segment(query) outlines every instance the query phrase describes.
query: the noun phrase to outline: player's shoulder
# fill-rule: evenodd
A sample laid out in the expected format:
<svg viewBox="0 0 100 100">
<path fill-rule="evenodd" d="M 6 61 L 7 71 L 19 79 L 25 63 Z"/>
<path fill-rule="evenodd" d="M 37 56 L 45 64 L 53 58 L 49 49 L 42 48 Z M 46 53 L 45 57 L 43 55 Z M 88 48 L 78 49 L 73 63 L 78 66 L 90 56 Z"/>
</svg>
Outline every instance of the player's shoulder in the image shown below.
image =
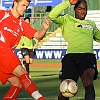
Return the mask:
<svg viewBox="0 0 100 100">
<path fill-rule="evenodd" d="M 20 18 L 21 22 L 25 25 L 26 23 L 28 26 L 28 23 L 22 18 Z"/>
<path fill-rule="evenodd" d="M 0 13 L 6 13 L 4 12 L 8 13 L 11 11 L 9 10 L 4 10 L 0 9 Z"/>
<path fill-rule="evenodd" d="M 0 15 L 5 13 L 7 11 L 5 10 L 0 9 Z"/>
<path fill-rule="evenodd" d="M 20 20 L 23 24 L 25 22 L 22 17 L 21 19 L 20 17 Z"/>
<path fill-rule="evenodd" d="M 5 12 L 7 10 L 4 10 L 0 9 L 0 12 Z"/>
<path fill-rule="evenodd" d="M 9 14 L 9 10 L 4 10 L 0 9 L 0 17 L 1 19 L 4 15 L 8 16 L 6 15 Z"/>
<path fill-rule="evenodd" d="M 94 24 L 96 23 L 92 20 L 87 19 L 86 21 L 90 23 Z"/>
<path fill-rule="evenodd" d="M 84 20 L 88 22 L 86 23 L 88 23 L 94 27 L 96 26 L 96 23 L 94 21 L 90 20 Z"/>
<path fill-rule="evenodd" d="M 27 22 L 25 22 L 22 18 L 20 19 L 22 23 L 22 27 L 24 28 L 28 26 L 29 26 Z"/>
<path fill-rule="evenodd" d="M 23 27 L 27 26 L 27 24 L 22 17 L 21 19 L 20 17 L 20 22 L 21 22 Z"/>
</svg>

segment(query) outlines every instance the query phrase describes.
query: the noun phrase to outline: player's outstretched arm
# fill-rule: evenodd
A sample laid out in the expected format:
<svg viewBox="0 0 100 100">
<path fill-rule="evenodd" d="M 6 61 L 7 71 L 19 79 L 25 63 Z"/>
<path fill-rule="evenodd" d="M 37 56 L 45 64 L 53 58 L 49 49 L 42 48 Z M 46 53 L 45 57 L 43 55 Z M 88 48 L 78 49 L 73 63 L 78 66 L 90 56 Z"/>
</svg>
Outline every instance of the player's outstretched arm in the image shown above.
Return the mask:
<svg viewBox="0 0 100 100">
<path fill-rule="evenodd" d="M 67 17 L 66 19 L 67 14 L 64 18 L 64 16 L 60 16 L 58 15 L 63 14 L 63 11 L 69 7 L 71 5 L 73 5 L 77 3 L 79 1 L 77 0 L 65 0 L 65 1 L 59 4 L 52 9 L 48 15 L 49 19 L 54 22 L 58 24 L 58 26 L 60 26 L 65 23 L 66 23 L 67 19 L 66 21 Z"/>
<path fill-rule="evenodd" d="M 34 38 L 39 39 L 37 40 L 41 40 L 44 36 L 46 33 L 46 32 L 50 26 L 50 22 L 48 18 L 45 18 L 42 24 L 43 26 L 43 28 L 39 31 L 35 33 Z"/>
</svg>

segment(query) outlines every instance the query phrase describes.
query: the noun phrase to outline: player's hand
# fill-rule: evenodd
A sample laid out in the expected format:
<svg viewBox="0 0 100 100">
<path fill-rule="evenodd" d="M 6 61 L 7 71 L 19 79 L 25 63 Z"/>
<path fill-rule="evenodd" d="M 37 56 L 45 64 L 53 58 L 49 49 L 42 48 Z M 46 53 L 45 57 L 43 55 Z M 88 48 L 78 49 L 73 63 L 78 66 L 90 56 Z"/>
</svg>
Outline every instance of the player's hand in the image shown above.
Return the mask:
<svg viewBox="0 0 100 100">
<path fill-rule="evenodd" d="M 69 0 L 69 1 L 71 5 L 75 5 L 78 1 L 79 0 Z"/>
<path fill-rule="evenodd" d="M 25 43 L 21 41 L 20 44 L 21 45 L 23 46 L 24 44 Z"/>
<path fill-rule="evenodd" d="M 45 18 L 42 24 L 43 24 L 43 27 L 47 30 L 50 26 L 50 22 L 48 18 Z"/>
</svg>

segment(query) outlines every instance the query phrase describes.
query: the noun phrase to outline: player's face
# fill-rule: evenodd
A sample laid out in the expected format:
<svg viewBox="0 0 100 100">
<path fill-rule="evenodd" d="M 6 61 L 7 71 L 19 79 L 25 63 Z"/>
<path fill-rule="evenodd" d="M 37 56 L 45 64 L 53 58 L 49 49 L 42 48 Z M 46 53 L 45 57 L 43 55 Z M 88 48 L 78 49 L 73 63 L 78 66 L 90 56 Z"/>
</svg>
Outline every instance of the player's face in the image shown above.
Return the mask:
<svg viewBox="0 0 100 100">
<path fill-rule="evenodd" d="M 29 2 L 26 0 L 20 0 L 19 2 L 15 2 L 14 7 L 15 5 L 16 13 L 20 16 L 21 16 L 26 12 L 28 5 L 29 7 Z"/>
<path fill-rule="evenodd" d="M 77 8 L 75 10 L 75 18 L 82 20 L 84 20 L 87 13 L 87 4 L 85 2 L 81 2 Z"/>
</svg>

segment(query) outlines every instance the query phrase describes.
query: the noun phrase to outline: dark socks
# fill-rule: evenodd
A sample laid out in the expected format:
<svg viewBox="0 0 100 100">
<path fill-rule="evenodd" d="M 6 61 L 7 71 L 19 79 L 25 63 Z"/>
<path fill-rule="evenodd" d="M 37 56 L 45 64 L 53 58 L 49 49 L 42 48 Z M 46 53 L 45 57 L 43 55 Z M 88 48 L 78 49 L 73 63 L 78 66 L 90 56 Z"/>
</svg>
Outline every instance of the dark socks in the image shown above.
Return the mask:
<svg viewBox="0 0 100 100">
<path fill-rule="evenodd" d="M 85 87 L 85 100 L 95 100 L 95 93 L 94 86 L 93 85 L 89 85 Z"/>
<path fill-rule="evenodd" d="M 26 70 L 29 74 L 29 63 L 27 63 L 25 64 Z"/>
</svg>

